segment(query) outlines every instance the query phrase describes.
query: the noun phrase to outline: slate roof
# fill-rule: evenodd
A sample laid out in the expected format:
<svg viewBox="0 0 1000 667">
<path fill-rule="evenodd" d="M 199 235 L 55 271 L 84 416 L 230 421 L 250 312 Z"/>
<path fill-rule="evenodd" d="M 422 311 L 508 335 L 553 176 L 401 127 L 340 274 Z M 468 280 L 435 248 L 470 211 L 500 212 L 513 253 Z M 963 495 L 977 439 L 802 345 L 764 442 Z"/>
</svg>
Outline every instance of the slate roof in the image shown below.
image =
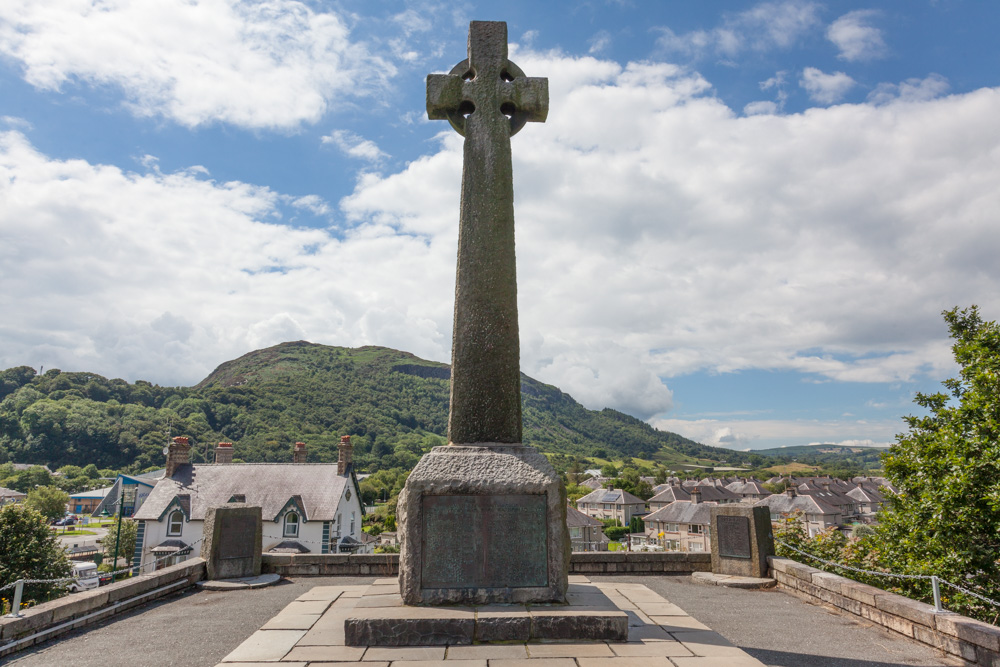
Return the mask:
<svg viewBox="0 0 1000 667">
<path fill-rule="evenodd" d="M 0 498 L 22 499 L 26 497 L 26 494 L 4 487 L 0 487 Z"/>
<path fill-rule="evenodd" d="M 643 521 L 647 523 L 656 522 L 709 525 L 711 521 L 711 509 L 717 503 L 701 503 L 693 504 L 689 501 L 676 501 L 644 517 Z"/>
<path fill-rule="evenodd" d="M 172 477 L 160 479 L 134 518 L 148 520 L 159 520 L 176 497 L 181 496 L 181 503 L 186 509 L 189 520 L 204 520 L 208 507 L 225 505 L 233 495 L 243 494 L 248 504 L 261 506 L 264 520 L 274 520 L 295 495 L 309 520 L 334 521 L 338 502 L 349 479 L 349 475 L 337 475 L 337 463 L 320 464 L 263 463 L 257 464 L 192 465 L 186 464 L 179 466 Z"/>
<path fill-rule="evenodd" d="M 181 540 L 177 539 L 167 539 L 151 549 L 151 552 L 156 553 L 172 553 L 181 552 L 185 550 L 190 550 L 191 547 Z"/>
<path fill-rule="evenodd" d="M 638 504 L 645 505 L 645 501 L 638 497 L 621 489 L 598 489 L 580 498 L 577 502 L 596 503 L 631 504 Z"/>
<path fill-rule="evenodd" d="M 603 523 L 599 520 L 589 516 L 572 507 L 567 507 L 567 518 L 566 523 L 568 527 L 584 527 L 603 526 Z"/>
<path fill-rule="evenodd" d="M 764 506 L 769 507 L 773 514 L 791 513 L 799 511 L 809 514 L 823 514 L 834 515 L 842 513 L 840 509 L 835 507 L 816 496 L 806 495 L 798 495 L 791 497 L 784 493 L 769 496 L 754 503 L 753 507 Z"/>
<path fill-rule="evenodd" d="M 846 493 L 847 496 L 859 502 L 884 502 L 884 495 L 873 489 L 864 487 L 860 482 L 857 487 Z"/>
<path fill-rule="evenodd" d="M 267 553 L 284 553 L 299 554 L 310 553 L 310 550 L 297 541 L 291 540 L 285 540 L 266 550 Z"/>
<path fill-rule="evenodd" d="M 580 485 L 588 488 L 595 489 L 595 490 L 602 487 L 604 482 L 604 478 L 596 477 L 592 477 L 580 483 Z"/>
<path fill-rule="evenodd" d="M 755 494 L 763 496 L 771 495 L 771 492 L 764 488 L 761 482 L 751 479 L 744 481 L 737 481 L 725 486 L 728 490 L 740 496 L 753 495 Z"/>
</svg>

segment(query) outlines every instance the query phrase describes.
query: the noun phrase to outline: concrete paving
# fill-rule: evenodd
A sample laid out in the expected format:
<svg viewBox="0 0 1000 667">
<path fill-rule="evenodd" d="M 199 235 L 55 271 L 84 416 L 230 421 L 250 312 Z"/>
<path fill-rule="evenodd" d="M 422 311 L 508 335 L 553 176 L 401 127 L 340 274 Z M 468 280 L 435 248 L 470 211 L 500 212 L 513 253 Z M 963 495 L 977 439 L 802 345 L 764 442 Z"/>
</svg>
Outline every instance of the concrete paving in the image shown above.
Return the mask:
<svg viewBox="0 0 1000 667">
<path fill-rule="evenodd" d="M 567 644 L 533 645 L 527 663 L 520 655 L 491 659 L 464 652 L 445 657 L 447 665 L 458 667 L 499 667 L 509 665 L 585 667 L 616 666 L 710 667 L 715 664 L 736 667 L 767 665 L 771 667 L 942 667 L 962 664 L 936 650 L 846 615 L 806 603 L 780 590 L 750 591 L 694 584 L 685 576 L 593 577 L 595 584 L 639 584 L 683 611 L 685 615 L 646 615 L 642 628 L 631 627 L 632 637 L 650 640 L 629 645 L 648 644 L 665 632 L 679 643 L 707 652 L 736 647 L 748 656 L 623 656 L 608 645 L 587 648 L 601 654 L 586 654 Z M 279 664 L 283 666 L 307 667 L 326 646 L 337 645 L 337 623 L 323 623 L 323 611 L 346 607 L 376 580 L 372 577 L 296 577 L 271 588 L 225 592 L 200 591 L 194 588 L 139 608 L 101 624 L 76 631 L 4 659 L 13 667 L 47 667 L 62 665 L 78 667 L 141 667 L 148 666 L 213 667 L 263 627 L 312 634 L 309 645 L 301 639 Z M 384 648 L 358 663 L 367 667 L 386 664 L 400 655 Z M 408 667 L 438 664 L 437 654 L 424 657 L 408 655 Z M 365 656 L 363 647 L 340 647 L 349 662 Z M 335 602 L 328 601 L 332 589 L 344 589 Z M 723 639 L 707 642 L 709 628 Z M 693 635 L 683 636 L 684 631 L 700 631 L 700 644 Z M 648 650 L 618 646 L 622 653 Z M 246 663 L 229 662 L 225 667 L 245 667 Z M 285 611 L 282 622 L 269 626 Z M 652 597 L 644 602 L 664 605 Z"/>
</svg>

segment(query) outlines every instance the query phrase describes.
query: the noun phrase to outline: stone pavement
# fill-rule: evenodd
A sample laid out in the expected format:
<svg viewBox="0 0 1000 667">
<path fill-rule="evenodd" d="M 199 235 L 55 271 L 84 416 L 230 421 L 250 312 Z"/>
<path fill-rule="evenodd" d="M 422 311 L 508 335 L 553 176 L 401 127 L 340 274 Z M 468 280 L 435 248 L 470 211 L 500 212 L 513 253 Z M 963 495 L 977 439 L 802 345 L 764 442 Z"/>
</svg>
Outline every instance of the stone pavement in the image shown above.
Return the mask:
<svg viewBox="0 0 1000 667">
<path fill-rule="evenodd" d="M 600 594 L 629 616 L 628 642 L 575 642 L 571 641 L 513 642 L 468 645 L 395 647 L 347 646 L 345 640 L 344 621 L 364 607 L 379 605 L 379 599 L 398 595 L 395 579 L 380 579 L 370 586 L 319 586 L 301 595 L 227 656 L 217 667 L 258 667 L 276 664 L 303 667 L 328 663 L 358 663 L 367 667 L 422 667 L 442 663 L 456 667 L 598 667 L 620 665 L 643 665 L 669 667 L 765 667 L 760 662 L 643 584 L 622 582 L 591 583 L 584 577 L 571 577 L 571 591 L 581 596 Z M 551 609 L 540 607 L 539 614 L 551 613 Z"/>
</svg>

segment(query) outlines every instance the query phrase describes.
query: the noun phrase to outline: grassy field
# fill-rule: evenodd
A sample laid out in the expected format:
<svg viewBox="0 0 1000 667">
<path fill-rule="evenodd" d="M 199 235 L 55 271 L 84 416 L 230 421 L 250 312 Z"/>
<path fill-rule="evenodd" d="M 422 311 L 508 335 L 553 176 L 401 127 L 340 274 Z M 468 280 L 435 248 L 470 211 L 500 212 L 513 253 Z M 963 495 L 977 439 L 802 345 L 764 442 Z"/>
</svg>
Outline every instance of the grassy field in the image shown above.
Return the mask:
<svg viewBox="0 0 1000 667">
<path fill-rule="evenodd" d="M 818 470 L 818 467 L 796 462 L 784 464 L 785 465 L 770 466 L 769 469 L 779 473 L 780 474 L 789 474 L 801 472 L 814 472 Z"/>
</svg>

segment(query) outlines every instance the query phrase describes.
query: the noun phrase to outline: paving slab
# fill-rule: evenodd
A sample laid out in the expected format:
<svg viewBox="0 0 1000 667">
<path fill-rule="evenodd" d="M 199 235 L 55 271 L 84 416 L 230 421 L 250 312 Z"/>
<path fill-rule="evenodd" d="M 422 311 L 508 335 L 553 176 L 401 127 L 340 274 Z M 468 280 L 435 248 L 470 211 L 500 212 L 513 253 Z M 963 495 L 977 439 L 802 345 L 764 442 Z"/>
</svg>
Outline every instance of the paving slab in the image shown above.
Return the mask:
<svg viewBox="0 0 1000 667">
<path fill-rule="evenodd" d="M 576 661 L 572 658 L 541 658 L 539 659 L 493 660 L 489 661 L 490 667 L 576 667 Z"/>
<path fill-rule="evenodd" d="M 317 601 L 315 600 L 331 601 L 336 600 L 339 596 L 345 592 L 345 588 L 336 586 L 317 586 L 298 597 L 297 600 L 304 601 Z"/>
<path fill-rule="evenodd" d="M 309 630 L 320 618 L 321 614 L 285 614 L 283 613 L 276 616 L 261 628 L 263 630 Z"/>
<path fill-rule="evenodd" d="M 467 660 L 482 659 L 490 660 L 505 659 L 528 658 L 528 653 L 524 644 L 513 644 L 507 645 L 500 644 L 496 645 L 450 646 L 447 650 L 447 659 L 449 663 L 454 659 L 463 659 Z"/>
<path fill-rule="evenodd" d="M 293 648 L 282 660 L 282 667 L 284 667 L 284 662 L 290 660 L 294 661 L 303 660 L 313 663 L 320 662 L 344 662 L 361 660 L 366 649 L 355 647 L 305 646 L 300 645 Z"/>
<path fill-rule="evenodd" d="M 372 647 L 367 650 L 363 658 L 364 662 L 380 660 L 398 661 L 407 660 L 431 660 L 444 661 L 446 648 L 442 645 L 434 647 Z"/>
<path fill-rule="evenodd" d="M 530 644 L 527 648 L 531 658 L 582 657 L 610 657 L 614 655 L 607 643 L 599 642 L 591 642 L 589 643 L 566 643 Z"/>
<path fill-rule="evenodd" d="M 627 665 L 636 666 L 637 662 L 635 658 L 627 657 L 598 658 L 584 657 L 577 658 L 578 667 L 624 667 Z M 655 656 L 644 656 L 642 659 L 642 667 L 675 667 L 675 664 L 669 659 L 665 657 Z"/>
<path fill-rule="evenodd" d="M 656 641 L 658 642 L 640 643 L 608 644 L 616 656 L 637 658 L 638 657 L 653 657 L 657 656 L 670 657 L 692 656 L 696 655 L 681 643 L 676 641 Z"/>
<path fill-rule="evenodd" d="M 233 651 L 224 658 L 222 662 L 249 662 L 277 661 L 284 657 L 306 633 L 299 630 L 258 630 Z"/>
</svg>

